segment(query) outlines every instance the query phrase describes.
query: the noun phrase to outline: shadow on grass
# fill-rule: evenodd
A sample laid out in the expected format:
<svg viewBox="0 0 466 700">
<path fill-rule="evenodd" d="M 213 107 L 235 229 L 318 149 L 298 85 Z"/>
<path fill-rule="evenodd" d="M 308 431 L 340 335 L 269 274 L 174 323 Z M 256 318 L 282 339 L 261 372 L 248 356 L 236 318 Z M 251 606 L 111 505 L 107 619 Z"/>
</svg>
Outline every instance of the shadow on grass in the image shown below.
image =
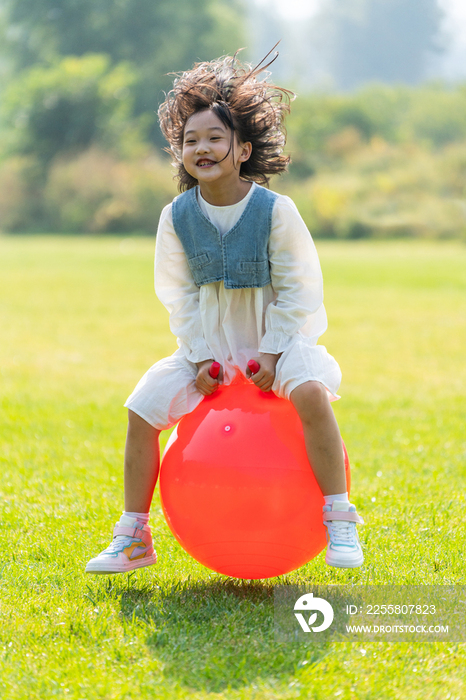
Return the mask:
<svg viewBox="0 0 466 700">
<path fill-rule="evenodd" d="M 119 596 L 124 625 L 140 624 L 148 629 L 147 646 L 164 665 L 164 676 L 190 689 L 216 692 L 251 684 L 260 679 L 273 683 L 289 679 L 304 662 L 311 663 L 321 660 L 328 652 L 328 644 L 315 642 L 307 647 L 281 644 L 274 639 L 274 588 L 271 583 L 255 581 L 251 582 L 224 578 L 214 575 L 210 581 L 186 580 L 168 584 L 160 581 L 137 588 L 130 579 L 126 588 L 120 585 L 107 593 Z"/>
</svg>

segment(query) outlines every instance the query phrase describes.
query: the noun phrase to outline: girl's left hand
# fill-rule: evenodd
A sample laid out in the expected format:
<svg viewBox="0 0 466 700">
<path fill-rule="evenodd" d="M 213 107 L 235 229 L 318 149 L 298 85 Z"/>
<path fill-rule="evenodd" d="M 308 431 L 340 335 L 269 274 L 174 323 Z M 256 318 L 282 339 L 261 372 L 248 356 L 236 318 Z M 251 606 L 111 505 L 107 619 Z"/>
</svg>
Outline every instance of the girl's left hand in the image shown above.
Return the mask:
<svg viewBox="0 0 466 700">
<path fill-rule="evenodd" d="M 257 357 L 251 358 L 257 361 L 260 366 L 260 368 L 257 373 L 252 374 L 248 366 L 246 374 L 258 388 L 265 392 L 270 391 L 274 382 L 276 365 L 281 355 L 282 354 L 274 354 L 264 353 Z"/>
<path fill-rule="evenodd" d="M 215 379 L 211 377 L 209 371 L 213 361 L 212 359 L 197 363 L 198 373 L 195 382 L 196 388 L 205 396 L 211 395 L 215 391 L 217 390 L 219 383 L 221 383 L 223 379 L 223 371 L 221 367 L 218 377 Z"/>
</svg>

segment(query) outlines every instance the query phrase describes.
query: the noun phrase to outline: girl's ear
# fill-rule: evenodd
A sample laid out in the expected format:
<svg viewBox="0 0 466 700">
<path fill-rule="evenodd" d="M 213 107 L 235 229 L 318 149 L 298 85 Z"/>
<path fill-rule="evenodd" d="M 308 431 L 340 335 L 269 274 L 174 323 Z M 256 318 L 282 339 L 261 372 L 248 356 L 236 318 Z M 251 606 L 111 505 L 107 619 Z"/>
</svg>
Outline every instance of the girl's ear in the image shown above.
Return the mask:
<svg viewBox="0 0 466 700">
<path fill-rule="evenodd" d="M 252 145 L 249 141 L 244 143 L 240 144 L 241 152 L 239 158 L 239 162 L 243 162 L 247 161 L 250 157 L 252 152 Z"/>
</svg>

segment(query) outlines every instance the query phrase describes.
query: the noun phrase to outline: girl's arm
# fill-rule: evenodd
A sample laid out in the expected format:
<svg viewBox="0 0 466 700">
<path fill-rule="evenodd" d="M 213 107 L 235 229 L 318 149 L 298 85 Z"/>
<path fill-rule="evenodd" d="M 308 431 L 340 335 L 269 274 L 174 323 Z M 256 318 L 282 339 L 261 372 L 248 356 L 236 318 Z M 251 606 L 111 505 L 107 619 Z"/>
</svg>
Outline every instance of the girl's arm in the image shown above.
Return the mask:
<svg viewBox="0 0 466 700">
<path fill-rule="evenodd" d="M 199 287 L 195 284 L 190 271 L 182 245 L 173 228 L 170 204 L 162 210 L 157 235 L 155 259 L 155 289 L 157 296 L 170 314 L 169 323 L 172 332 L 177 338 L 188 360 L 194 363 L 198 363 L 214 358 L 205 340 L 199 306 Z"/>
<path fill-rule="evenodd" d="M 296 207 L 290 198 L 281 195 L 275 204 L 269 246 L 269 256 L 271 271 L 272 285 L 278 297 L 268 306 L 265 318 L 266 330 L 259 349 L 261 353 L 279 354 L 285 350 L 294 335 L 300 331 L 304 331 L 306 336 L 317 339 L 327 328 L 326 314 L 323 305 L 323 283 L 321 270 L 316 248 L 309 232 Z"/>
</svg>

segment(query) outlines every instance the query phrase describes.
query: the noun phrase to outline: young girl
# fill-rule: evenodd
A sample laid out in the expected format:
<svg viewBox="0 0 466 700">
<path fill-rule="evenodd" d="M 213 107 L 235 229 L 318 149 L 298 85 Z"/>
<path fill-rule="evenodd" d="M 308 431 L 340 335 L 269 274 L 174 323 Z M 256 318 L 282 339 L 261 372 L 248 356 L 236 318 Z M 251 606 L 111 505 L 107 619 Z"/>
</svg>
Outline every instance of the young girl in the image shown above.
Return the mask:
<svg viewBox="0 0 466 700">
<path fill-rule="evenodd" d="M 325 499 L 323 518 L 328 533 L 327 564 L 339 567 L 358 567 L 364 562 L 355 524 L 362 521 L 348 500 L 341 438 L 330 402 L 336 399 L 341 376 L 338 364 L 317 341 L 327 328 L 323 299 L 321 270 L 314 243 L 291 198 L 266 190 L 270 175 L 285 171 L 290 159 L 282 154 L 285 141 L 284 119 L 292 93 L 257 76 L 270 66 L 252 68 L 238 62 L 236 55 L 197 65 L 177 78 L 159 111 L 160 124 L 177 167 L 180 195 L 162 211 L 158 229 L 155 260 L 155 292 L 170 313 L 170 328 L 177 338 L 179 349 L 171 356 L 156 363 L 146 372 L 125 404 L 130 411 L 124 465 L 125 510 L 115 528 L 111 545 L 87 564 L 86 572 L 105 574 L 128 571 L 157 562 L 148 521 L 151 502 L 158 475 L 160 432 L 173 426 L 217 388 L 219 380 L 229 385 L 239 370 L 264 391 L 270 391 L 292 402 L 302 421 L 308 457 Z M 223 368 L 217 380 L 208 373 L 214 360 Z M 261 367 L 253 376 L 246 363 L 254 358 Z"/>
</svg>

